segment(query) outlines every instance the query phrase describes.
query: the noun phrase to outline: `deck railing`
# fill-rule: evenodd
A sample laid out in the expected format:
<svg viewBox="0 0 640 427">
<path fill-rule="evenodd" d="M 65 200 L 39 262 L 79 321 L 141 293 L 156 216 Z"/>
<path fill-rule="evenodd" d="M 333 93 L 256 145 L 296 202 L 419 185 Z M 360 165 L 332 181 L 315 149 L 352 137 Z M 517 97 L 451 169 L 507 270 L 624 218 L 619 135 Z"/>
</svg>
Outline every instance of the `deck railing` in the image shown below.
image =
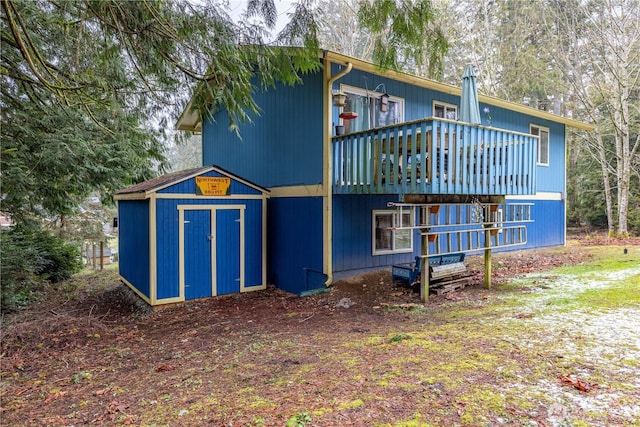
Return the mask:
<svg viewBox="0 0 640 427">
<path fill-rule="evenodd" d="M 333 137 L 333 183 L 334 193 L 341 194 L 451 194 L 474 195 L 529 195 L 535 193 L 536 153 L 537 137 L 528 134 L 431 117 L 419 120 Z"/>
</svg>

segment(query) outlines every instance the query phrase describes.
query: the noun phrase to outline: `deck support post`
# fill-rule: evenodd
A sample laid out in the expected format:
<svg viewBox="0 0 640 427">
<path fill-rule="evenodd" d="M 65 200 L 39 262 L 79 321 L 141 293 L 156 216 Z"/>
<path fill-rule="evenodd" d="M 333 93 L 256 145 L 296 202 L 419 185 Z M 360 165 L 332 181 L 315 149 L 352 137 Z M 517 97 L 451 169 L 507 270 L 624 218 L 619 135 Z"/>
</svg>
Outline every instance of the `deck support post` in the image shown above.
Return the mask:
<svg viewBox="0 0 640 427">
<path fill-rule="evenodd" d="M 491 288 L 492 264 L 491 236 L 491 233 L 489 229 L 485 229 L 485 239 L 484 262 L 484 286 L 487 290 Z"/>
<path fill-rule="evenodd" d="M 428 302 L 429 294 L 429 264 L 428 253 L 429 255 L 428 237 L 426 233 L 429 229 L 425 229 L 421 234 L 421 250 L 422 258 L 420 259 L 421 265 L 420 292 L 421 301 L 424 303 Z M 420 209 L 420 224 L 427 224 L 429 213 L 427 209 Z"/>
</svg>

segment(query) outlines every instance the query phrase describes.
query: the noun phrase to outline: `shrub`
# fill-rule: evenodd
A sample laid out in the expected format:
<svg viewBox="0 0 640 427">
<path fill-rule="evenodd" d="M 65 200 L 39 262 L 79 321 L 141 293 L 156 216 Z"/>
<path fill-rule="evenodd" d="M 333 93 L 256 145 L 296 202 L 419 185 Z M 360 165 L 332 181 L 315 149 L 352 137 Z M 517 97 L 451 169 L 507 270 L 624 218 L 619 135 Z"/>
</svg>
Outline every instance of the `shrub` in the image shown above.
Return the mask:
<svg viewBox="0 0 640 427">
<path fill-rule="evenodd" d="M 18 309 L 37 299 L 43 293 L 44 285 L 48 282 L 58 282 L 69 278 L 81 269 L 80 251 L 78 247 L 59 238 L 44 230 L 36 223 L 24 223 L 6 231 L 1 231 L 0 238 L 0 253 L 2 258 L 0 282 L 1 286 L 1 309 L 10 311 Z"/>
</svg>

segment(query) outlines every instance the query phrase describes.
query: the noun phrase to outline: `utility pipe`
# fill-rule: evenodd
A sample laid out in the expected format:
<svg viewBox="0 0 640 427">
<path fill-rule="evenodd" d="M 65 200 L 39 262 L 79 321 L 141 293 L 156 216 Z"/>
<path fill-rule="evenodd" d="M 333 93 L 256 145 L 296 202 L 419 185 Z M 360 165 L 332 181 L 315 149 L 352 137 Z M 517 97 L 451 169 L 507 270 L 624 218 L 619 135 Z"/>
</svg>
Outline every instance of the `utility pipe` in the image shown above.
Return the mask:
<svg viewBox="0 0 640 427">
<path fill-rule="evenodd" d="M 327 58 L 325 52 L 324 61 L 323 79 L 324 85 L 324 112 L 323 116 L 324 122 L 324 166 L 323 164 L 324 175 L 323 179 L 325 194 L 323 197 L 323 218 L 324 234 L 323 271 L 327 278 L 325 285 L 328 286 L 333 282 L 332 251 L 333 240 L 332 229 L 332 214 L 333 210 L 332 195 L 332 177 L 333 173 L 332 152 L 332 86 L 335 81 L 347 74 L 352 70 L 353 64 L 349 62 L 344 63 L 346 68 L 337 73 L 335 76 L 331 77 L 331 61 Z"/>
</svg>

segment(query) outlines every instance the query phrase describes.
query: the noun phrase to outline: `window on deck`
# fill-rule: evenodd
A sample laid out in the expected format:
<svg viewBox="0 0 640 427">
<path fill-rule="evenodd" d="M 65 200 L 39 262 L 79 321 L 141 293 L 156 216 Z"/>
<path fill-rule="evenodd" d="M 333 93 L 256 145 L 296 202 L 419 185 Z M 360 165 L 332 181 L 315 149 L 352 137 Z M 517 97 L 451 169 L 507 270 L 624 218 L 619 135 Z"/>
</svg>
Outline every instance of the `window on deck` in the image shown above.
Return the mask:
<svg viewBox="0 0 640 427">
<path fill-rule="evenodd" d="M 549 164 L 549 130 L 548 128 L 535 125 L 530 125 L 530 133 L 539 137 L 537 155 L 537 165 L 548 166 Z"/>
<path fill-rule="evenodd" d="M 341 85 L 341 91 L 347 95 L 346 104 L 342 111 L 356 112 L 359 117 L 349 120 L 340 120 L 345 127 L 345 132 L 350 133 L 399 123 L 404 120 L 404 100 L 390 95 L 388 103 L 388 108 L 386 112 L 381 111 L 380 105 L 381 103 L 380 98 L 383 94 L 345 85 Z"/>
<path fill-rule="evenodd" d="M 373 211 L 373 255 L 379 255 L 395 253 L 404 253 L 413 251 L 413 234 L 411 229 L 406 229 L 394 230 L 395 227 L 406 227 L 411 226 L 411 217 L 410 213 L 404 213 L 400 216 L 396 211 Z"/>
<path fill-rule="evenodd" d="M 457 106 L 455 105 L 442 102 L 438 101 L 433 101 L 433 116 L 435 117 L 444 118 L 452 120 L 457 120 Z"/>
</svg>

